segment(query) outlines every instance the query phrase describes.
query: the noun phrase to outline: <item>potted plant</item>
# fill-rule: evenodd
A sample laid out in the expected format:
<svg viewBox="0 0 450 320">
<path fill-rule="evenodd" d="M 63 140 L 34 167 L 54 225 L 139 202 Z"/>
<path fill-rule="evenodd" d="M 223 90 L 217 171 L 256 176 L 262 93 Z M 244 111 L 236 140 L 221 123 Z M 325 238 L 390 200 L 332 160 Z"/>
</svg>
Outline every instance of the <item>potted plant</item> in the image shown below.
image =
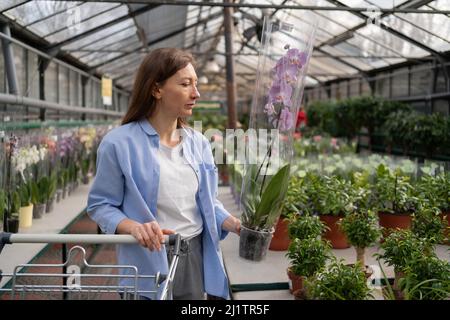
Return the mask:
<svg viewBox="0 0 450 320">
<path fill-rule="evenodd" d="M 404 300 L 448 300 L 450 297 L 450 265 L 448 261 L 442 260 L 432 255 L 430 256 L 417 253 L 409 262 L 405 269 L 405 277 L 400 281 L 400 286 L 404 294 Z"/>
<path fill-rule="evenodd" d="M 19 226 L 22 228 L 27 228 L 32 226 L 33 210 L 33 205 L 31 197 L 31 184 L 29 183 L 22 183 L 19 188 L 19 194 L 21 199 L 21 203 L 22 205 L 19 212 Z"/>
<path fill-rule="evenodd" d="M 290 288 L 293 293 L 300 296 L 304 294 L 303 287 L 305 279 L 312 276 L 317 272 L 324 267 L 330 256 L 331 247 L 328 241 L 324 241 L 317 237 L 307 237 L 309 238 L 301 239 L 295 238 L 291 243 L 286 254 L 290 261 L 290 266 L 288 269 L 288 274 L 290 281 Z"/>
<path fill-rule="evenodd" d="M 49 184 L 49 179 L 45 176 L 35 181 L 31 181 L 31 191 L 33 206 L 33 218 L 40 219 L 43 215 L 45 211 Z"/>
<path fill-rule="evenodd" d="M 53 171 L 50 175 L 47 181 L 48 185 L 45 189 L 46 189 L 46 208 L 45 210 L 47 214 L 53 210 L 54 202 L 56 197 L 57 181 L 57 176 L 55 171 Z"/>
<path fill-rule="evenodd" d="M 263 24 L 260 55 L 258 61 L 255 89 L 253 97 L 249 129 L 260 131 L 256 141 L 259 151 L 251 147 L 255 146 L 250 139 L 246 145 L 246 154 L 247 158 L 241 202 L 244 208 L 240 238 L 240 246 L 239 253 L 241 257 L 257 261 L 261 260 L 265 256 L 272 234 L 274 225 L 280 214 L 288 186 L 292 153 L 292 137 L 295 130 L 295 121 L 302 99 L 307 68 L 313 47 L 316 24 L 300 27 L 285 21 L 273 20 L 265 18 Z M 292 36 L 279 38 L 280 34 L 277 30 L 283 30 L 284 35 L 295 32 L 303 35 L 301 40 Z M 277 55 L 276 61 L 272 58 Z M 256 158 L 255 162 L 249 161 Z"/>
<path fill-rule="evenodd" d="M 352 266 L 346 265 L 336 259 L 322 271 L 317 273 L 314 277 L 306 280 L 306 293 L 310 299 L 327 300 L 365 300 L 371 298 L 370 289 L 367 284 L 367 280 L 358 263 Z"/>
<path fill-rule="evenodd" d="M 426 206 L 419 209 L 413 216 L 411 229 L 414 234 L 418 237 L 427 239 L 431 244 L 435 244 L 439 243 L 443 241 L 445 236 L 445 231 L 447 223 L 445 219 L 439 214 L 440 210 L 435 207 L 428 207 Z"/>
<path fill-rule="evenodd" d="M 361 268 L 365 272 L 367 277 L 371 276 L 371 271 L 367 269 L 365 262 L 365 249 L 375 243 L 379 238 L 381 234 L 377 215 L 371 209 L 366 211 L 356 211 L 348 215 L 341 220 L 340 226 L 344 233 L 345 233 L 350 244 L 354 246 L 356 251 L 356 260 Z"/>
<path fill-rule="evenodd" d="M 385 230 L 385 234 L 386 236 L 390 229 L 406 229 L 410 228 L 412 219 L 412 213 L 414 213 L 418 206 L 419 199 L 415 196 L 413 188 L 409 181 L 409 177 L 402 175 L 399 170 L 392 172 L 384 164 L 380 164 L 377 169 L 376 176 L 376 181 L 374 185 L 374 200 L 379 210 L 379 218 L 380 224 Z"/>
<path fill-rule="evenodd" d="M 2 232 L 4 228 L 4 217 L 7 205 L 7 199 L 6 194 L 4 190 L 0 190 L 0 232 Z"/>
<path fill-rule="evenodd" d="M 8 218 L 8 230 L 6 231 L 13 233 L 17 233 L 19 230 L 19 214 L 21 205 L 20 196 L 18 191 L 15 191 L 10 194 L 11 199 L 10 200 L 10 215 Z"/>
<path fill-rule="evenodd" d="M 404 277 L 408 263 L 413 260 L 416 254 L 427 255 L 431 255 L 433 251 L 432 245 L 425 239 L 420 239 L 409 229 L 399 229 L 389 234 L 381 244 L 382 254 L 378 253 L 374 255 L 378 260 L 382 259 L 386 262 L 388 266 L 393 266 L 395 276 L 393 289 L 399 298 L 402 298 L 402 296 L 399 284 L 400 279 Z"/>
<path fill-rule="evenodd" d="M 276 224 L 274 233 L 270 243 L 269 250 L 279 251 L 286 250 L 289 246 L 291 240 L 288 234 L 289 216 L 290 214 L 299 212 L 295 205 L 297 201 L 298 196 L 302 194 L 300 190 L 300 186 L 301 182 L 299 177 L 293 175 L 290 179 L 282 209 L 280 216 Z"/>
<path fill-rule="evenodd" d="M 240 235 L 239 250 L 240 257 L 255 261 L 260 261 L 265 257 L 273 232 L 273 227 L 281 212 L 282 204 L 287 190 L 289 175 L 290 165 L 288 164 L 278 170 L 278 171 L 271 179 L 262 191 L 256 187 L 257 172 L 252 174 L 253 178 L 251 182 L 252 186 L 245 194 L 243 198 L 243 213 L 241 217 L 242 223 Z"/>
<path fill-rule="evenodd" d="M 353 192 L 350 182 L 336 176 L 332 176 L 330 177 L 324 176 L 321 183 L 320 188 L 315 190 L 319 199 L 317 203 L 317 210 L 320 214 L 320 219 L 327 225 L 328 229 L 324 234 L 324 238 L 330 240 L 334 249 L 341 249 L 350 247 L 346 236 L 339 227 L 338 222 L 346 215 L 354 211 Z"/>
</svg>

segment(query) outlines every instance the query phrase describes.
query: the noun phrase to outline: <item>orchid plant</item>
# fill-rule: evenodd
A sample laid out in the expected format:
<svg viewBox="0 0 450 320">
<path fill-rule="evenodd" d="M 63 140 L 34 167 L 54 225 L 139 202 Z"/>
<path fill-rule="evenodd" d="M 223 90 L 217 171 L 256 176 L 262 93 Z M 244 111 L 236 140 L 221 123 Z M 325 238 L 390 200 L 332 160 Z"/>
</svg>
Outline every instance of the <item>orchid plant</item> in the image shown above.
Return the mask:
<svg viewBox="0 0 450 320">
<path fill-rule="evenodd" d="M 260 134 L 258 140 L 258 158 L 255 164 L 246 164 L 241 199 L 243 206 L 242 222 L 245 227 L 256 230 L 270 230 L 281 213 L 289 181 L 291 166 L 290 162 L 293 154 L 292 137 L 304 87 L 304 78 L 311 53 L 315 27 L 296 30 L 305 34 L 308 41 L 300 41 L 290 34 L 298 27 L 284 22 L 276 22 L 265 19 L 263 29 L 262 48 L 258 64 L 256 88 L 253 100 L 250 122 L 250 129 L 263 129 L 270 132 L 270 137 Z M 255 151 L 248 147 L 247 149 L 248 155 Z M 267 147 L 261 153 L 261 146 Z M 276 136 L 271 135 L 276 131 Z"/>
</svg>

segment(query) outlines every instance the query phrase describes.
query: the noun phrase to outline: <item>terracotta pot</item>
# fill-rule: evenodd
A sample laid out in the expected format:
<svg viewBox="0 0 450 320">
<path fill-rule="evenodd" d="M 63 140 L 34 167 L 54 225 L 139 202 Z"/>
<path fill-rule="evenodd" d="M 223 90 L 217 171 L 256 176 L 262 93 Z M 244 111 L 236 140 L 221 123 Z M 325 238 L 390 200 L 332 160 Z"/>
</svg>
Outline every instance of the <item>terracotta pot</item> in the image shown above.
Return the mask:
<svg viewBox="0 0 450 320">
<path fill-rule="evenodd" d="M 410 214 L 402 214 L 392 213 L 380 212 L 378 213 L 379 217 L 379 225 L 384 228 L 383 233 L 383 237 L 385 237 L 389 235 L 390 231 L 386 229 L 410 229 L 412 221 L 412 218 Z M 383 239 L 380 239 L 381 242 L 383 242 Z"/>
<path fill-rule="evenodd" d="M 291 268 L 288 268 L 287 270 L 287 274 L 289 278 L 289 290 L 292 294 L 297 291 L 299 290 L 303 290 L 304 286 L 304 277 L 302 276 L 297 275 L 292 272 Z"/>
<path fill-rule="evenodd" d="M 327 225 L 329 229 L 323 234 L 323 238 L 328 240 L 331 242 L 333 249 L 343 249 L 351 247 L 347 239 L 346 235 L 342 232 L 337 223 L 344 216 L 340 215 L 339 216 L 325 215 L 320 215 L 319 217 L 321 221 L 322 221 Z"/>
<path fill-rule="evenodd" d="M 272 238 L 270 243 L 269 250 L 278 251 L 280 251 L 287 250 L 291 241 L 288 235 L 288 228 L 289 220 L 284 218 L 279 218 L 275 228 L 275 231 Z"/>
</svg>

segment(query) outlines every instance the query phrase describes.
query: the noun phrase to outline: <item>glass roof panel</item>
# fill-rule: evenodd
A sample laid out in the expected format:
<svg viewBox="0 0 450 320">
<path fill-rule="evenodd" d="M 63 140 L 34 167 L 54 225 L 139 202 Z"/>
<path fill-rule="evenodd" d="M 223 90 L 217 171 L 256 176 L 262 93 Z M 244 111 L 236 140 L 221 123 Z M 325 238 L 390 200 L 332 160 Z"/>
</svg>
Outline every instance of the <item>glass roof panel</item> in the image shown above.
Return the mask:
<svg viewBox="0 0 450 320">
<path fill-rule="evenodd" d="M 346 59 L 348 55 L 352 55 L 352 54 L 339 49 L 335 47 L 327 46 L 325 46 L 320 49 L 336 57 L 340 57 L 340 59 L 344 60 L 358 68 L 364 70 L 369 70 L 373 67 L 371 65 L 363 61 L 364 60 L 355 59 L 351 62 L 347 60 Z M 315 54 L 318 56 L 323 55 L 319 52 Z"/>
<path fill-rule="evenodd" d="M 60 42 L 66 39 L 94 28 L 99 26 L 112 20 L 125 16 L 128 12 L 128 8 L 124 5 L 120 5 L 120 6 L 110 11 L 101 14 L 83 22 L 68 27 L 58 32 L 46 37 L 45 38 L 51 42 Z"/>
<path fill-rule="evenodd" d="M 435 9 L 442 10 L 450 10 L 450 2 L 447 0 L 435 0 L 427 5 Z"/>
<path fill-rule="evenodd" d="M 77 30 L 79 31 L 84 30 L 84 24 L 92 20 L 86 20 L 100 12 L 102 12 L 118 6 L 117 2 L 113 4 L 107 3 L 86 3 L 71 10 L 67 10 L 63 12 L 44 20 L 30 26 L 31 30 L 44 37 L 65 28 L 71 27 L 73 29 L 72 33 Z"/>
<path fill-rule="evenodd" d="M 357 33 L 363 35 L 368 39 L 372 39 L 374 41 L 363 41 L 362 45 L 365 50 L 370 49 L 376 53 L 386 54 L 382 51 L 392 51 L 389 49 L 383 49 L 382 46 L 386 48 L 390 48 L 394 51 L 403 56 L 414 57 L 421 57 L 426 56 L 428 52 L 386 31 L 375 25 L 371 24 L 358 30 Z"/>
<path fill-rule="evenodd" d="M 78 40 L 71 43 L 63 47 L 63 49 L 68 50 L 80 49 L 91 45 L 110 37 L 115 37 L 115 34 L 124 30 L 131 29 L 135 34 L 136 30 L 135 24 L 131 18 L 127 20 L 123 21 L 107 28 L 98 31 L 90 35 Z"/>
<path fill-rule="evenodd" d="M 400 13 L 396 15 L 409 22 L 426 30 L 431 33 L 436 35 L 440 37 L 444 40 L 448 40 L 450 37 L 450 19 L 448 16 L 441 14 L 413 14 L 415 13 L 402 14 Z M 424 9 L 427 7 L 423 7 L 420 9 Z"/>
<path fill-rule="evenodd" d="M 450 43 L 420 28 L 416 27 L 410 23 L 399 18 L 395 16 L 389 16 L 380 20 L 393 29 L 398 31 L 423 44 L 435 50 L 440 51 L 445 51 L 450 50 Z M 450 18 L 449 20 L 448 26 L 450 29 Z M 448 32 L 449 29 L 447 29 L 447 34 Z"/>
<path fill-rule="evenodd" d="M 21 1 L 15 0 L 2 0 L 0 3 L 0 12 L 6 10 L 7 10 L 12 7 L 21 3 L 23 3 L 27 1 L 28 0 L 19 0 Z"/>
<path fill-rule="evenodd" d="M 31 1 L 7 11 L 4 13 L 11 15 L 15 17 L 16 21 L 23 25 L 27 25 L 54 14 L 59 13 L 63 13 L 69 10 L 74 13 L 74 8 L 78 6 L 81 2 L 80 1 L 74 2 L 70 1 L 70 2 L 41 1 L 40 1 Z"/>
</svg>

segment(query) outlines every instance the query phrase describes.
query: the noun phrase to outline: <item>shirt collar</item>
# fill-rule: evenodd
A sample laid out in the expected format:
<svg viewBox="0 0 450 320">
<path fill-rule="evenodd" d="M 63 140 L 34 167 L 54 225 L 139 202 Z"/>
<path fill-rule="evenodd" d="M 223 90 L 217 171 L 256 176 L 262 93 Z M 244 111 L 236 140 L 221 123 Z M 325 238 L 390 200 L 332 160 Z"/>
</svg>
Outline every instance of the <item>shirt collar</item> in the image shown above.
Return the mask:
<svg viewBox="0 0 450 320">
<path fill-rule="evenodd" d="M 146 118 L 143 118 L 138 122 L 141 127 L 148 135 L 153 136 L 159 136 L 155 129 L 154 129 Z"/>
</svg>

